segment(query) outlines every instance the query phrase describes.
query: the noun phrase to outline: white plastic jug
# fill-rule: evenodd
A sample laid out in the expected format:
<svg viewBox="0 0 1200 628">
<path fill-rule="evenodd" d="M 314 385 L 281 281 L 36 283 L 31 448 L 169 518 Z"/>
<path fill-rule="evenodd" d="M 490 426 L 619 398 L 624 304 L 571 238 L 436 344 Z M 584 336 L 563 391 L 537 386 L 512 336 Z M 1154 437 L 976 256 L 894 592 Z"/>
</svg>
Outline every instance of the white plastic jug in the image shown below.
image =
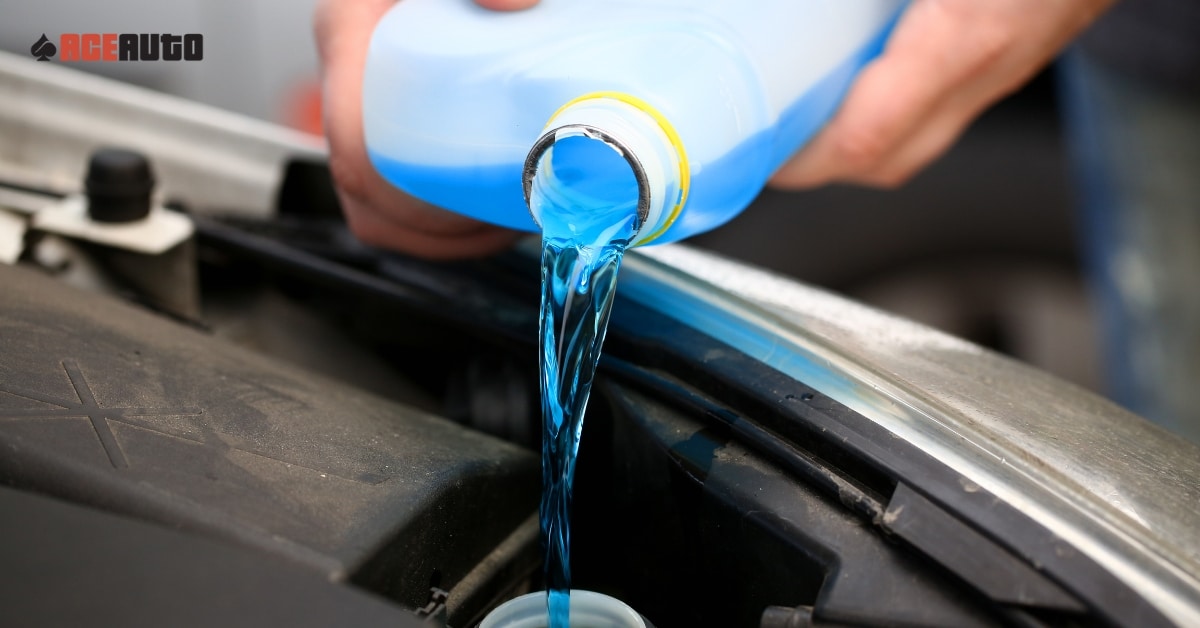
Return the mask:
<svg viewBox="0 0 1200 628">
<path fill-rule="evenodd" d="M 385 15 L 373 34 L 365 71 L 363 109 L 366 145 L 373 165 L 391 184 L 425 201 L 477 219 L 521 230 L 538 230 L 526 198 L 544 154 L 563 138 L 584 136 L 610 144 L 635 170 L 643 223 L 634 244 L 675 241 L 725 223 L 748 205 L 769 178 L 834 112 L 857 72 L 880 52 L 905 0 L 547 0 L 528 10 L 505 13 L 482 10 L 470 0 L 402 0 Z"/>
</svg>

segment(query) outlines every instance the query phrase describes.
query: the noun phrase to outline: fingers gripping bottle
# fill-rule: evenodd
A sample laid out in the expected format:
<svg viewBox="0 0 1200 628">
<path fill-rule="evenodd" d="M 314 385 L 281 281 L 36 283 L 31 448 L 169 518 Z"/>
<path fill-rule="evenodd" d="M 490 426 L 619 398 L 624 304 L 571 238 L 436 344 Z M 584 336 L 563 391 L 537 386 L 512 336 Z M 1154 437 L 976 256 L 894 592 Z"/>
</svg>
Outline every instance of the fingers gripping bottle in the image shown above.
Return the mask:
<svg viewBox="0 0 1200 628">
<path fill-rule="evenodd" d="M 597 202 L 629 202 L 641 216 L 633 245 L 675 241 L 723 224 L 749 204 L 772 173 L 828 120 L 860 69 L 878 55 L 906 2 L 902 0 L 545 0 L 530 10 L 506 13 L 488 11 L 467 0 L 401 0 L 381 19 L 372 38 L 364 76 L 363 111 L 366 145 L 373 165 L 387 181 L 413 196 L 455 212 L 498 225 L 529 231 L 538 230 L 538 206 L 528 206 L 530 189 L 540 180 L 550 180 L 565 193 Z M 624 160 L 596 159 L 588 139 L 617 152 Z"/>
</svg>

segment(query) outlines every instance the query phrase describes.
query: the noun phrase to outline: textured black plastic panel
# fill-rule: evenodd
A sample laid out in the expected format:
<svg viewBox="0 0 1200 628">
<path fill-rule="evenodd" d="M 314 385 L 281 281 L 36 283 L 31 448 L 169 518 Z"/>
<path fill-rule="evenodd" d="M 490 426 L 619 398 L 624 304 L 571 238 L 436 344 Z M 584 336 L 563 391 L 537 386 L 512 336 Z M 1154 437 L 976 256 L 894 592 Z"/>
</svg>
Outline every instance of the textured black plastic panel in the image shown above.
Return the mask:
<svg viewBox="0 0 1200 628">
<path fill-rule="evenodd" d="M 536 457 L 522 449 L 357 390 L 279 364 L 121 302 L 84 293 L 25 269 L 0 267 L 0 482 L 246 546 L 307 565 L 332 580 L 351 579 L 414 607 L 425 604 L 431 581 L 448 590 L 536 509 L 539 483 Z"/>
<path fill-rule="evenodd" d="M 260 553 L 146 523 L 6 488 L 0 488 L 0 601 L 5 626 L 117 626 L 128 627 L 288 626 L 293 628 L 327 626 L 418 628 L 425 625 L 416 616 L 373 595 L 334 583 L 291 562 L 264 557 Z"/>
</svg>

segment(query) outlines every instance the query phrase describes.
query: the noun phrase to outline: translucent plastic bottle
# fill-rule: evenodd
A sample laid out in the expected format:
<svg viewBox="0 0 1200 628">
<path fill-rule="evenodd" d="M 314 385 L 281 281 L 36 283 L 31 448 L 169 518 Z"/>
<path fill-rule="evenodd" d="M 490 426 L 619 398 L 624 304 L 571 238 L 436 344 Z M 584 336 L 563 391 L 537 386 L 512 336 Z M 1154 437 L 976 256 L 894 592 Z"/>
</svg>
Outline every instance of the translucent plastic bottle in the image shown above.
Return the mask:
<svg viewBox="0 0 1200 628">
<path fill-rule="evenodd" d="M 642 219 L 634 244 L 675 241 L 727 222 L 748 204 L 778 167 L 821 127 L 837 107 L 857 72 L 879 53 L 905 2 L 892 0 L 544 0 L 533 9 L 508 13 L 486 11 L 469 0 L 402 0 L 381 20 L 372 38 L 365 72 L 363 110 L 367 149 L 374 167 L 394 186 L 431 203 L 490 223 L 537 231 L 537 208 L 527 204 L 535 179 L 557 176 L 568 189 L 576 181 L 590 182 L 571 194 L 632 195 Z M 603 143 L 624 158 L 615 169 L 586 147 L 574 147 L 587 139 Z M 610 169 L 614 186 L 603 184 Z"/>
</svg>

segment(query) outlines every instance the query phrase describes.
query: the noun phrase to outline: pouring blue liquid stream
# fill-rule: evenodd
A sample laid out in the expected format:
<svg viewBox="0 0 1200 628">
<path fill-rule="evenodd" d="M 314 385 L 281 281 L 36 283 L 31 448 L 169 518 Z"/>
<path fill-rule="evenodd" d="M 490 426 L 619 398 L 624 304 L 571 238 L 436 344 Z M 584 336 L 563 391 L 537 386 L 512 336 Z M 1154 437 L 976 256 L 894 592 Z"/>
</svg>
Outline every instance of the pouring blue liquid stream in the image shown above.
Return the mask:
<svg viewBox="0 0 1200 628">
<path fill-rule="evenodd" d="M 550 628 L 567 628 L 569 620 L 570 564 L 570 515 L 574 472 L 586 406 L 609 319 L 622 255 L 641 225 L 637 212 L 638 186 L 632 171 L 619 152 L 602 141 L 580 136 L 561 140 L 545 153 L 530 192 L 530 207 L 539 219 L 543 232 L 541 268 L 543 287 L 540 320 L 540 356 L 543 421 L 543 487 L 540 516 Z"/>
<path fill-rule="evenodd" d="M 562 628 L 568 620 L 571 488 L 586 405 L 606 329 L 622 255 L 630 243 L 673 242 L 723 224 L 745 208 L 770 175 L 831 117 L 858 71 L 879 54 L 908 0 L 771 0 L 750 11 L 718 0 L 575 3 L 543 3 L 539 8 L 500 16 L 480 10 L 474 3 L 407 0 L 388 10 L 372 37 L 363 80 L 364 135 L 372 164 L 392 184 L 413 196 L 470 217 L 517 229 L 539 228 L 543 235 L 540 355 L 544 421 L 542 528 L 551 627 Z M 535 153 L 546 133 L 527 151 L 533 130 L 544 124 L 543 130 L 588 127 L 600 134 L 555 138 L 549 151 Z"/>
</svg>

